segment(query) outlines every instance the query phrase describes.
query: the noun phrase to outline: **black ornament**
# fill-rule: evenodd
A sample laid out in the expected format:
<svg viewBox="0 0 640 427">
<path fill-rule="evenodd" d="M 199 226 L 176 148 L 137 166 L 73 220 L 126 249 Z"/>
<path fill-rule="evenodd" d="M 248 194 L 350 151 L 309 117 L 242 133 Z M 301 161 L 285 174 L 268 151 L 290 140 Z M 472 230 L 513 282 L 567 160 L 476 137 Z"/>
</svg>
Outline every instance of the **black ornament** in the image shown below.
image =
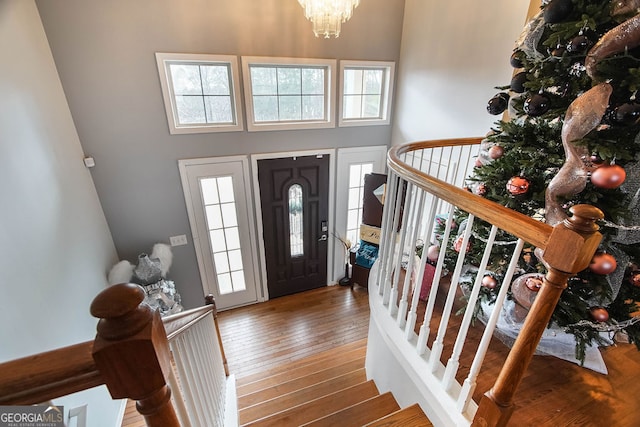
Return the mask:
<svg viewBox="0 0 640 427">
<path fill-rule="evenodd" d="M 519 73 L 518 73 L 514 76 L 513 77 L 510 84 L 510 89 L 514 92 L 518 93 L 522 93 L 525 91 L 524 84 L 527 80 L 527 73 L 523 71 Z"/>
<path fill-rule="evenodd" d="M 546 23 L 557 23 L 563 21 L 571 12 L 573 8 L 572 0 L 552 0 L 544 9 L 543 15 Z"/>
<path fill-rule="evenodd" d="M 571 39 L 567 44 L 566 49 L 569 53 L 580 54 L 586 53 L 586 52 L 592 44 L 588 37 L 584 35 L 579 35 Z"/>
<path fill-rule="evenodd" d="M 557 47 L 550 51 L 550 55 L 556 58 L 561 58 L 564 54 L 566 52 L 566 48 L 564 46 L 560 45 L 558 45 Z"/>
<path fill-rule="evenodd" d="M 640 118 L 640 103 L 626 103 L 616 107 L 613 111 L 611 118 L 613 122 L 618 124 L 625 125 L 632 125 L 638 122 Z"/>
<path fill-rule="evenodd" d="M 501 114 L 507 109 L 509 100 L 509 95 L 504 92 L 500 92 L 493 97 L 489 100 L 487 106 L 487 110 L 490 114 L 495 115 Z"/>
<path fill-rule="evenodd" d="M 514 68 L 522 68 L 523 66 L 522 60 L 521 60 L 519 51 L 514 51 L 511 56 L 510 59 L 510 65 Z"/>
<path fill-rule="evenodd" d="M 526 114 L 533 117 L 539 116 L 545 113 L 549 110 L 549 99 L 544 96 L 539 94 L 535 94 L 528 98 L 525 102 L 523 108 Z"/>
</svg>

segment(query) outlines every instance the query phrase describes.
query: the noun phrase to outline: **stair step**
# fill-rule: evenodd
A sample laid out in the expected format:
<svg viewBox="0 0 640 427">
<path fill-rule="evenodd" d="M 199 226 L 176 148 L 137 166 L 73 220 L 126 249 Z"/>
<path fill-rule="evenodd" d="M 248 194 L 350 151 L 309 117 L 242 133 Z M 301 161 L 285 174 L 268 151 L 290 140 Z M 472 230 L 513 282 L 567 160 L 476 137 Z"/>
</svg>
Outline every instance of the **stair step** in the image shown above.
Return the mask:
<svg viewBox="0 0 640 427">
<path fill-rule="evenodd" d="M 418 404 L 413 405 L 382 418 L 368 424 L 364 427 L 423 427 L 434 426 L 428 419 Z"/>
<path fill-rule="evenodd" d="M 377 395 L 379 390 L 371 380 L 324 395 L 318 398 L 298 405 L 258 420 L 249 424 L 242 424 L 242 413 L 241 416 L 241 425 L 249 427 L 269 427 L 298 426 L 352 406 L 363 400 L 368 400 Z M 341 422 L 332 426 L 348 426 L 348 424 Z"/>
<path fill-rule="evenodd" d="M 297 369 L 313 365 L 329 366 L 333 363 L 344 363 L 345 357 L 350 357 L 352 354 L 358 357 L 365 355 L 366 351 L 367 340 L 363 339 L 319 353 L 312 356 L 282 364 L 260 372 L 246 376 L 237 378 L 237 385 L 239 389 L 249 384 L 257 382 L 276 375 L 293 371 Z"/>
<path fill-rule="evenodd" d="M 361 426 L 378 419 L 386 416 L 401 409 L 391 393 L 387 392 L 356 404 L 306 424 L 303 427 L 324 427 L 347 426 Z"/>
<path fill-rule="evenodd" d="M 245 424 L 294 407 L 342 389 L 367 381 L 366 376 L 365 369 L 362 368 L 343 375 L 297 390 L 239 410 L 239 416 L 240 424 Z M 335 412 L 336 408 L 327 413 Z"/>
<path fill-rule="evenodd" d="M 255 392 L 243 395 L 238 390 L 238 404 L 239 408 L 245 408 L 276 397 L 288 393 L 352 372 L 364 367 L 364 357 L 352 361 L 344 364 L 319 371 L 312 371 L 306 375 L 286 381 L 283 377 L 282 380 Z"/>
<path fill-rule="evenodd" d="M 277 373 L 271 376 L 237 387 L 238 396 L 248 395 L 255 392 L 287 382 L 310 375 L 317 372 L 324 371 L 334 368 L 341 367 L 346 364 L 357 360 L 362 368 L 364 364 L 366 348 L 360 348 L 342 353 L 338 353 L 329 359 L 312 362 L 298 367 L 293 367 L 283 372 Z"/>
</svg>

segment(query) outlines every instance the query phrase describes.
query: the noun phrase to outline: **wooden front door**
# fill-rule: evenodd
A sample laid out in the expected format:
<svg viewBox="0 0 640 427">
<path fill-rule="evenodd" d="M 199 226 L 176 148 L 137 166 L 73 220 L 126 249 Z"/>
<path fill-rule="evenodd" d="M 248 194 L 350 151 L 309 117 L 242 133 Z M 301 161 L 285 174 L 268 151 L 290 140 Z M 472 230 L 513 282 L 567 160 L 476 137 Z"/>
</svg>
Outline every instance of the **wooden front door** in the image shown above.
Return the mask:
<svg viewBox="0 0 640 427">
<path fill-rule="evenodd" d="M 327 284 L 327 252 L 329 239 L 328 220 L 329 155 L 319 155 L 276 159 L 258 160 L 258 173 L 264 233 L 264 241 L 268 289 L 270 298 L 278 297 L 324 286 Z"/>
</svg>

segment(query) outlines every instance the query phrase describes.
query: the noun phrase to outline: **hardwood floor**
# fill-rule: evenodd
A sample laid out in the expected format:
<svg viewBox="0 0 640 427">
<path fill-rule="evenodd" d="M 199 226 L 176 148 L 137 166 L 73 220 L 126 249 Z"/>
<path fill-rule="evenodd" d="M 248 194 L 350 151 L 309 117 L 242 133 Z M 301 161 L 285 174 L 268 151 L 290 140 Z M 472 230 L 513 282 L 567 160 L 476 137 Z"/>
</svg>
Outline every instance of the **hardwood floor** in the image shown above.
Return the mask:
<svg viewBox="0 0 640 427">
<path fill-rule="evenodd" d="M 369 319 L 368 296 L 365 289 L 333 286 L 275 299 L 264 303 L 219 313 L 219 324 L 230 370 L 237 378 L 237 387 L 247 393 L 251 387 L 263 388 L 254 380 L 264 376 L 264 370 L 274 374 L 294 370 L 297 361 L 331 351 L 339 346 L 342 353 L 359 351 L 363 357 L 362 341 L 366 340 Z M 535 356 L 516 396 L 516 410 L 508 426 L 595 426 L 628 427 L 640 425 L 640 353 L 631 345 L 624 344 L 602 350 L 610 375 L 602 375 L 570 363 L 551 357 Z M 508 350 L 502 343 L 494 339 L 474 397 L 478 399 L 491 385 Z M 461 359 L 461 372 L 468 370 L 468 364 Z M 443 359 L 449 355 L 444 351 Z M 471 350 L 476 346 L 469 344 Z"/>
<path fill-rule="evenodd" d="M 219 313 L 218 320 L 230 371 L 235 374 L 239 382 L 243 378 L 262 371 L 316 354 L 326 350 L 367 338 L 369 317 L 368 295 L 366 289 L 356 286 L 352 289 L 348 287 L 332 286 L 274 299 L 264 303 L 231 310 Z"/>
<path fill-rule="evenodd" d="M 609 372 L 604 375 L 552 356 L 534 356 L 516 393 L 514 401 L 515 409 L 508 425 L 516 427 L 527 426 L 545 426 L 556 427 L 575 426 L 640 427 L 640 352 L 631 343 L 618 345 L 600 349 Z M 481 371 L 473 398 L 478 403 L 483 394 L 492 387 L 510 349 L 493 336 Z M 460 368 L 456 377 L 461 383 L 468 374 L 475 351 L 482 335 L 483 327 L 478 323 L 470 328 L 468 337 L 460 359 Z M 446 364 L 450 354 L 462 316 L 453 316 L 450 320 L 441 361 Z M 432 324 L 429 345 L 433 342 L 444 300 L 437 299 Z M 421 302 L 418 311 L 418 326 L 424 317 L 425 304 Z M 458 311 L 461 307 L 459 292 L 453 311 Z M 444 280 L 441 284 L 441 290 L 449 284 Z"/>
</svg>

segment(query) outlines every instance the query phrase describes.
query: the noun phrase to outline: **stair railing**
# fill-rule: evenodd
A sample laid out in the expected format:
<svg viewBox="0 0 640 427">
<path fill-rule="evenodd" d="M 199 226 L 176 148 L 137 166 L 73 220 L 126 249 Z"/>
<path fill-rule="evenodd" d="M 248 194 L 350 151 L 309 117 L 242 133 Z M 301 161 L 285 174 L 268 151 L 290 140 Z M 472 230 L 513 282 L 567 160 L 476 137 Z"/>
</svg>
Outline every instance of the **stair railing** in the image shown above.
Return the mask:
<svg viewBox="0 0 640 427">
<path fill-rule="evenodd" d="M 414 143 L 393 147 L 388 154 L 389 170 L 383 215 L 379 258 L 372 270 L 369 282 L 372 319 L 382 338 L 408 375 L 397 383 L 382 371 L 391 371 L 388 367 L 367 361 L 367 371 L 382 388 L 389 388 L 397 397 L 402 396 L 408 380 L 422 396 L 421 405 L 435 425 L 458 425 L 501 426 L 506 424 L 513 410 L 514 396 L 569 277 L 588 266 L 601 238 L 595 221 L 602 218 L 602 213 L 594 207 L 583 205 L 571 207 L 573 216 L 553 227 L 471 193 L 462 187 L 474 165 L 481 138 L 468 138 Z M 497 323 L 505 304 L 508 289 L 525 245 L 539 249 L 548 268 L 548 272 L 493 387 L 485 393 L 478 405 L 473 399 L 479 374 Z M 513 248 L 497 299 L 489 311 L 476 349 L 464 348 L 473 325 L 480 291 L 491 253 L 498 244 Z M 454 226 L 454 212 L 467 212 L 466 225 L 457 238 L 457 257 L 455 266 L 445 273 L 445 258 Z M 472 267 L 467 258 L 470 239 L 481 240 L 485 248 L 481 261 Z M 436 240 L 434 228 L 438 221 L 441 246 L 434 266 L 427 266 L 427 249 Z M 492 225 L 488 237 L 473 235 L 473 221 L 484 221 Z M 466 306 L 461 306 L 461 282 L 470 278 L 470 266 L 478 272 L 465 289 Z M 426 275 L 430 275 L 428 296 L 420 295 Z M 424 242 L 422 257 L 415 256 L 416 242 Z M 367 358 L 375 358 L 374 352 L 368 352 Z M 466 368 L 460 369 L 462 359 Z"/>
<path fill-rule="evenodd" d="M 7 362 L 0 364 L 0 405 L 28 405 L 42 403 L 76 392 L 106 384 L 113 399 L 135 399 L 138 412 L 143 415 L 147 425 L 153 427 L 223 426 L 237 424 L 237 406 L 233 376 L 229 376 L 225 357 L 216 319 L 215 302 L 211 296 L 207 297 L 207 305 L 163 318 L 143 302 L 144 292 L 139 286 L 131 284 L 118 284 L 105 289 L 94 300 L 91 306 L 91 314 L 99 318 L 95 340 Z"/>
</svg>

